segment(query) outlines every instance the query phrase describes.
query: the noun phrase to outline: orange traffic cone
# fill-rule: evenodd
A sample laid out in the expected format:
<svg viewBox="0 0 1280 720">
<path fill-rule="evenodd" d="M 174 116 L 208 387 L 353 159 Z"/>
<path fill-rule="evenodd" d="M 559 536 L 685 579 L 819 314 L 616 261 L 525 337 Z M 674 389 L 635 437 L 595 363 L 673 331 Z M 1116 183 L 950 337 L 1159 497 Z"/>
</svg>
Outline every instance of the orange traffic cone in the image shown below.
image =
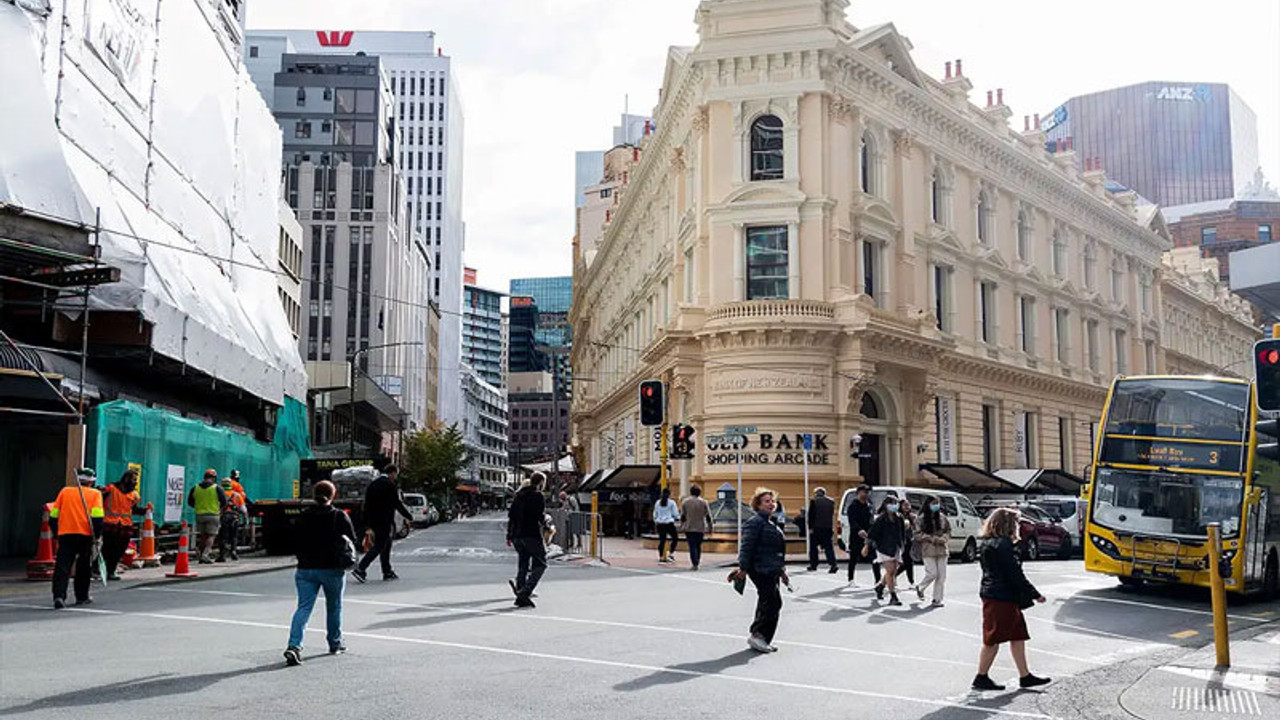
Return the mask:
<svg viewBox="0 0 1280 720">
<path fill-rule="evenodd" d="M 49 522 L 49 505 L 45 504 L 43 511 L 42 523 L 36 556 L 27 563 L 27 579 L 32 580 L 52 579 L 55 565 L 52 534 Z"/>
<path fill-rule="evenodd" d="M 155 534 L 152 505 L 148 503 L 146 510 L 145 518 L 141 536 L 141 547 L 138 560 L 142 563 L 142 567 L 159 567 L 161 558 L 156 554 L 155 539 Z"/>
<path fill-rule="evenodd" d="M 181 527 L 179 540 L 178 553 L 175 565 L 174 571 L 166 573 L 166 577 L 189 578 L 193 578 L 198 577 L 196 573 L 190 572 L 188 552 L 188 528 L 187 524 L 184 520 Z"/>
</svg>

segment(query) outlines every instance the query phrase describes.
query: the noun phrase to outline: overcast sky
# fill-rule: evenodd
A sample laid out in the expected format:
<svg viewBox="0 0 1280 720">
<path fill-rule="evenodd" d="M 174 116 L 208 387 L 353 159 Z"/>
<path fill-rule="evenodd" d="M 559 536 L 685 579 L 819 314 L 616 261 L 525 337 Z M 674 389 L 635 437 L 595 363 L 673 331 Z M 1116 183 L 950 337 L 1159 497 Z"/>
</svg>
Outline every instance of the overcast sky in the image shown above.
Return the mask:
<svg viewBox="0 0 1280 720">
<path fill-rule="evenodd" d="M 453 58 L 459 78 L 466 123 L 464 214 L 467 224 L 466 264 L 478 269 L 480 285 L 506 291 L 509 278 L 571 273 L 571 243 L 574 227 L 574 151 L 607 148 L 627 96 L 633 114 L 649 114 L 656 102 L 668 46 L 695 44 L 694 0 L 255 0 L 247 5 L 249 28 L 380 29 L 432 30 L 445 53 Z M 1280 184 L 1280 4 L 1275 0 L 1121 0 L 1081 0 L 1065 5 L 1036 5 L 1010 0 L 853 0 L 848 17 L 857 28 L 890 21 L 913 42 L 915 63 L 925 72 L 940 77 L 944 61 L 959 58 L 974 85 L 973 102 L 984 102 L 985 89 L 1003 88 L 1018 129 L 1024 114 L 1047 113 L 1070 96 L 1150 80 L 1229 83 L 1257 115 L 1262 167 L 1274 186 Z"/>
</svg>

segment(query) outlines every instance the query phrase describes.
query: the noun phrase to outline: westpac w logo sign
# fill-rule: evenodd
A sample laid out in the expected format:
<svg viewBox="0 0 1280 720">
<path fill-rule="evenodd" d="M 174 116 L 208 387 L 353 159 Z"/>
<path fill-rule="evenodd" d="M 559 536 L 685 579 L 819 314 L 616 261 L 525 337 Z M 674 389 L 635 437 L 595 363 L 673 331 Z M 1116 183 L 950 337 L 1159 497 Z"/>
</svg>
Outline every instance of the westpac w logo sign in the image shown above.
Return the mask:
<svg viewBox="0 0 1280 720">
<path fill-rule="evenodd" d="M 353 31 L 317 31 L 316 36 L 321 46 L 326 47 L 345 47 L 349 45 L 353 37 Z"/>
</svg>

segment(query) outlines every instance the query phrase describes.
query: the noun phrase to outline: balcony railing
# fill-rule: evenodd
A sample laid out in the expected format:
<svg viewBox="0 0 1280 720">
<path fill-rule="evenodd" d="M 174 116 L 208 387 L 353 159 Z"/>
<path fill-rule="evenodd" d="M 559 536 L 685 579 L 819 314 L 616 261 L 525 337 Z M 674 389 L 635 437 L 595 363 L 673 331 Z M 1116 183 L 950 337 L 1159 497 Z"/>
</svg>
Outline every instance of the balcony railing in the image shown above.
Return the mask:
<svg viewBox="0 0 1280 720">
<path fill-rule="evenodd" d="M 730 303 L 717 306 L 710 310 L 709 322 L 723 322 L 773 320 L 834 320 L 835 314 L 834 304 L 822 301 L 789 299 L 755 300 Z"/>
</svg>

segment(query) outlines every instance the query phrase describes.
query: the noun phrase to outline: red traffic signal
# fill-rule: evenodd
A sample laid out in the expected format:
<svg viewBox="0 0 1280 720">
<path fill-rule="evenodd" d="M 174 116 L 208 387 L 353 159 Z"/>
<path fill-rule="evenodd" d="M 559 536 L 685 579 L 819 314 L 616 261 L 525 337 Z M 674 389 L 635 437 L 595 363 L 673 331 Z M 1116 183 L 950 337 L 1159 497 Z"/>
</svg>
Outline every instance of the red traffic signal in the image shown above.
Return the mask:
<svg viewBox="0 0 1280 720">
<path fill-rule="evenodd" d="M 665 405 L 663 389 L 663 382 L 659 380 L 647 380 L 640 383 L 639 390 L 640 420 L 642 426 L 651 427 L 664 425 L 665 420 Z"/>
<path fill-rule="evenodd" d="M 1256 397 L 1259 411 L 1280 411 L 1280 339 L 1265 339 L 1256 343 L 1254 347 Z"/>
<path fill-rule="evenodd" d="M 1280 365 L 1280 349 L 1270 347 L 1259 350 L 1258 357 L 1258 361 L 1261 366 L 1275 366 Z"/>
</svg>

